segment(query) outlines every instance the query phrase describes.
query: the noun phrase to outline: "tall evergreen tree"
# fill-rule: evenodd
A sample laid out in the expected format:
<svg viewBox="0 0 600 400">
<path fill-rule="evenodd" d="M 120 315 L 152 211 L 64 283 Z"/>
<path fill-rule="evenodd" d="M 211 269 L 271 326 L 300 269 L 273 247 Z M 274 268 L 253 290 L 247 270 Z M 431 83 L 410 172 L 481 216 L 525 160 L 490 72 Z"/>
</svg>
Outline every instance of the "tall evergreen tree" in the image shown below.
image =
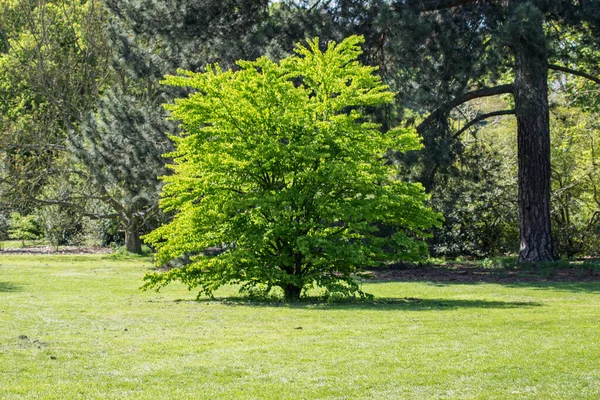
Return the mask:
<svg viewBox="0 0 600 400">
<path fill-rule="evenodd" d="M 158 177 L 165 174 L 165 161 L 162 155 L 172 150 L 172 143 L 166 132 L 176 133 L 176 124 L 165 120 L 166 113 L 160 105 L 174 96 L 160 87 L 158 82 L 166 74 L 180 68 L 198 70 L 208 62 L 220 61 L 224 64 L 231 63 L 254 48 L 248 44 L 255 26 L 263 16 L 267 2 L 235 0 L 220 2 L 209 1 L 197 2 L 171 2 L 148 0 L 109 1 L 105 3 L 111 13 L 110 24 L 107 28 L 114 54 L 113 70 L 115 78 L 111 90 L 97 103 L 97 111 L 88 117 L 79 136 L 74 137 L 71 143 L 77 157 L 87 167 L 103 200 L 113 209 L 125 232 L 125 242 L 127 250 L 138 253 L 141 249 L 140 234 L 145 222 L 158 214 L 158 195 L 160 188 Z"/>
<path fill-rule="evenodd" d="M 563 37 L 550 28 L 550 24 L 557 23 L 564 28 L 576 29 L 588 37 L 593 37 L 598 22 L 593 13 L 594 7 L 599 7 L 600 3 L 593 1 L 576 3 L 565 1 L 532 1 L 514 0 L 502 3 L 479 1 L 449 1 L 415 1 L 411 6 L 424 18 L 439 18 L 452 13 L 456 6 L 459 13 L 463 11 L 482 17 L 478 33 L 490 42 L 495 39 L 504 52 L 497 62 L 486 67 L 508 70 L 509 83 L 491 88 L 482 88 L 457 96 L 447 104 L 453 107 L 476 97 L 505 93 L 513 94 L 515 110 L 500 110 L 488 116 L 514 113 L 517 119 L 518 163 L 518 189 L 519 220 L 521 240 L 519 260 L 530 262 L 554 260 L 556 256 L 552 240 L 550 221 L 550 135 L 548 93 L 549 68 L 578 74 L 576 70 L 552 64 L 552 62 L 561 62 L 561 54 L 553 49 L 560 49 Z M 476 82 L 470 77 L 469 82 L 472 87 Z M 405 5 L 397 5 L 400 13 Z M 489 50 L 482 54 L 484 58 L 489 55 Z M 439 113 L 442 120 L 448 116 Z M 476 119 L 481 120 L 487 116 L 483 115 Z"/>
<path fill-rule="evenodd" d="M 264 36 L 257 31 L 268 17 L 269 0 L 226 0 L 222 1 L 204 0 L 200 1 L 178 0 L 106 0 L 105 2 L 112 14 L 127 30 L 127 36 L 122 38 L 129 48 L 143 48 L 151 52 L 154 64 L 160 66 L 163 74 L 172 73 L 179 67 L 197 72 L 208 63 L 218 62 L 225 66 L 233 66 L 236 60 L 242 58 L 256 58 L 260 56 Z"/>
<path fill-rule="evenodd" d="M 125 233 L 125 244 L 128 252 L 141 253 L 140 231 L 158 215 L 158 196 L 161 186 L 158 177 L 166 173 L 163 155 L 172 149 L 171 142 L 166 133 L 175 129 L 174 125 L 165 119 L 166 115 L 158 102 L 124 93 L 120 88 L 116 87 L 106 93 L 99 101 L 96 112 L 90 114 L 83 124 L 79 135 L 73 135 L 70 141 L 72 150 L 76 157 L 85 167 L 101 200 L 107 204 L 114 212 L 113 217 L 117 218 Z"/>
</svg>

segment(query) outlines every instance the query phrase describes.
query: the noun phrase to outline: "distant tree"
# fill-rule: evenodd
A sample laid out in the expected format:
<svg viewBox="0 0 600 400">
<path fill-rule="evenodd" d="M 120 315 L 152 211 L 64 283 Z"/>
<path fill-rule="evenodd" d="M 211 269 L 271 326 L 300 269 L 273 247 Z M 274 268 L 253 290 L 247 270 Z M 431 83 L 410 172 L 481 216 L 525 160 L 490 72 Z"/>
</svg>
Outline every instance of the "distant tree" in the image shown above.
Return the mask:
<svg viewBox="0 0 600 400">
<path fill-rule="evenodd" d="M 600 167 L 597 162 L 598 144 L 600 137 L 600 129 L 599 114 L 561 106 L 566 102 L 565 96 L 555 96 L 553 100 L 558 104 L 551 109 L 552 132 L 552 172 L 551 177 L 553 206 L 552 210 L 553 230 L 561 254 L 571 257 L 578 254 L 597 256 L 600 237 L 599 221 L 600 217 Z"/>
<path fill-rule="evenodd" d="M 70 161 L 70 154 L 67 143 L 69 137 L 78 132 L 80 121 L 93 108 L 99 94 L 109 79 L 110 74 L 108 62 L 110 53 L 103 28 L 107 14 L 97 0 L 76 1 L 58 0 L 35 2 L 24 0 L 1 0 L 0 5 L 0 40 L 3 44 L 0 48 L 0 200 L 5 206 L 28 214 L 35 208 L 45 204 L 45 200 L 60 201 L 65 199 L 46 199 L 47 188 L 57 179 L 69 175 L 74 168 Z"/>
<path fill-rule="evenodd" d="M 159 104 L 167 99 L 159 89 L 158 81 L 164 73 L 152 60 L 153 55 L 145 48 L 132 48 L 125 39 L 129 32 L 119 19 L 110 17 L 103 5 L 95 0 L 80 2 L 61 0 L 38 3 L 21 0 L 5 0 L 7 7 L 0 11 L 0 29 L 7 41 L 0 56 L 0 115 L 0 195 L 3 201 L 28 212 L 35 208 L 50 207 L 48 211 L 63 210 L 75 221 L 84 216 L 95 219 L 117 219 L 125 234 L 125 244 L 130 251 L 141 252 L 140 234 L 148 223 L 159 215 L 158 200 L 160 185 L 157 176 L 163 173 L 165 161 L 161 155 L 172 148 L 165 132 L 176 130 L 176 126 L 164 120 L 166 113 Z M 62 236 L 66 219 L 55 226 L 48 226 L 48 233 L 57 238 Z M 61 218 L 45 218 L 47 224 L 58 223 Z"/>
<path fill-rule="evenodd" d="M 167 131 L 173 131 L 177 128 L 164 118 L 167 116 L 157 100 L 152 101 L 145 97 L 129 95 L 121 92 L 117 86 L 105 94 L 99 101 L 96 111 L 92 113 L 83 121 L 80 133 L 70 138 L 70 147 L 78 162 L 84 167 L 85 175 L 90 177 L 97 195 L 113 212 L 102 216 L 116 218 L 125 233 L 125 246 L 129 252 L 141 253 L 140 232 L 148 222 L 156 219 L 159 212 L 158 200 L 161 184 L 158 177 L 166 173 L 165 160 L 161 155 L 172 150 L 172 143 L 167 136 Z"/>
<path fill-rule="evenodd" d="M 307 47 L 297 46 L 295 55 L 276 63 L 264 57 L 254 62 L 239 61 L 239 71 L 224 71 L 217 65 L 206 67 L 204 74 L 180 71 L 180 75 L 167 77 L 166 84 L 194 88 L 194 93 L 170 106 L 174 118 L 183 121 L 185 135 L 175 139 L 173 174 L 165 178 L 161 207 L 176 214 L 173 221 L 146 236 L 146 240 L 158 249 L 157 264 L 162 265 L 187 253 L 197 254 L 188 265 L 161 273 L 148 273 L 146 286 L 159 288 L 174 280 L 182 281 L 191 288 L 200 286 L 200 294 L 209 294 L 225 283 L 243 283 L 242 289 L 281 287 L 287 299 L 297 300 L 303 291 L 315 284 L 332 292 L 364 295 L 352 276 L 366 266 L 401 259 L 417 260 L 427 251 L 422 239 L 440 219 L 425 204 L 426 196 L 421 185 L 408 183 L 395 176 L 394 167 L 384 162 L 383 156 L 390 147 L 403 151 L 419 149 L 419 138 L 413 130 L 396 128 L 382 134 L 378 125 L 367 121 L 362 108 L 390 103 L 394 96 L 374 73 L 375 69 L 357 63 L 362 38 L 353 36 L 338 44 L 330 42 L 325 52 L 320 52 L 318 39 L 310 40 Z M 220 247 L 225 251 L 215 256 L 202 253 L 209 247 Z"/>
<path fill-rule="evenodd" d="M 23 216 L 17 212 L 10 213 L 10 219 L 8 233 L 9 239 L 14 239 L 21 240 L 24 246 L 26 240 L 35 240 L 40 239 L 43 235 L 42 228 L 37 218 L 33 215 Z"/>
</svg>

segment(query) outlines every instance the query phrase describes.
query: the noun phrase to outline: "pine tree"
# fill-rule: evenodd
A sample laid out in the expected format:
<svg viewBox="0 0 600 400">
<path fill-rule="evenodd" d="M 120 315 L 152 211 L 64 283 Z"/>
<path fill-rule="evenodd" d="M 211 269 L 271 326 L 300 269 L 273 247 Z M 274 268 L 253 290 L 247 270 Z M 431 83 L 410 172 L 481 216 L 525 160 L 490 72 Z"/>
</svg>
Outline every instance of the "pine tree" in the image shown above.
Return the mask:
<svg viewBox="0 0 600 400">
<path fill-rule="evenodd" d="M 181 0 L 106 0 L 106 5 L 113 15 L 127 30 L 127 35 L 122 37 L 123 41 L 131 50 L 143 48 L 152 53 L 152 62 L 160 67 L 162 74 L 173 73 L 179 68 L 198 71 L 208 63 L 218 62 L 224 66 L 233 66 L 235 61 L 240 58 L 251 59 L 262 55 L 262 45 L 264 36 L 259 32 L 259 28 L 268 17 L 269 0 L 226 0 L 222 1 L 204 0 L 199 1 Z"/>
<path fill-rule="evenodd" d="M 114 212 L 125 233 L 125 244 L 128 252 L 141 253 L 140 232 L 148 222 L 157 217 L 158 211 L 158 196 L 161 185 L 158 177 L 166 173 L 163 155 L 172 149 L 172 142 L 167 136 L 168 131 L 174 132 L 175 126 L 165 119 L 166 115 L 159 102 L 123 93 L 118 86 L 108 91 L 100 100 L 96 112 L 91 113 L 82 125 L 79 135 L 72 136 L 70 142 L 72 151 L 79 162 L 84 165 L 101 200 L 107 204 Z"/>
<path fill-rule="evenodd" d="M 552 22 L 560 24 L 564 32 L 577 31 L 588 37 L 593 37 L 598 21 L 592 12 L 600 3 L 593 1 L 576 4 L 565 1 L 526 1 L 516 0 L 503 3 L 476 1 L 449 1 L 413 1 L 412 8 L 425 18 L 434 18 L 443 21 L 445 15 L 452 15 L 455 9 L 466 18 L 469 14 L 480 18 L 481 32 L 474 31 L 490 42 L 497 44 L 484 52 L 478 60 L 496 56 L 497 61 L 487 66 L 489 76 L 498 71 L 506 71 L 514 77 L 505 84 L 490 88 L 482 88 L 470 75 L 468 83 L 476 89 L 456 96 L 436 116 L 436 110 L 430 115 L 428 124 L 434 120 L 446 122 L 448 113 L 454 107 L 474 98 L 505 93 L 513 95 L 515 110 L 501 110 L 477 117 L 478 121 L 491 116 L 513 114 L 517 117 L 518 133 L 518 187 L 519 223 L 521 239 L 519 262 L 553 261 L 556 255 L 553 245 L 550 222 L 550 135 L 548 93 L 548 77 L 550 69 L 579 74 L 577 70 L 551 64 L 566 61 L 556 49 L 560 49 L 564 37 L 549 27 Z M 429 129 L 422 125 L 422 131 Z"/>
<path fill-rule="evenodd" d="M 163 1 L 143 0 L 109 1 L 105 3 L 112 14 L 107 29 L 114 56 L 112 67 L 114 78 L 111 89 L 99 100 L 96 111 L 90 114 L 82 125 L 81 134 L 72 136 L 71 145 L 78 160 L 85 165 L 101 198 L 114 212 L 125 232 L 125 242 L 127 251 L 141 252 L 140 232 L 144 229 L 144 224 L 158 214 L 158 195 L 161 185 L 158 177 L 165 174 L 165 160 L 162 156 L 172 150 L 172 141 L 167 136 L 167 132 L 176 134 L 177 125 L 165 119 L 167 115 L 161 104 L 172 98 L 175 93 L 184 94 L 181 90 L 168 93 L 158 85 L 163 76 L 180 68 L 198 70 L 207 63 L 219 60 L 232 62 L 248 48 L 244 39 L 250 36 L 257 19 L 265 9 L 266 1 L 184 2 L 176 5 Z"/>
<path fill-rule="evenodd" d="M 457 140 L 458 134 L 449 124 L 449 115 L 454 109 L 476 98 L 500 95 L 511 95 L 515 104 L 514 109 L 498 110 L 480 115 L 465 124 L 466 129 L 485 119 L 505 115 L 514 115 L 518 121 L 519 163 L 519 218 L 521 241 L 519 260 L 525 262 L 552 261 L 556 256 L 552 241 L 550 221 L 550 152 L 548 106 L 548 78 L 550 69 L 598 80 L 598 64 L 586 63 L 588 57 L 573 50 L 571 36 L 577 34 L 580 41 L 597 50 L 600 44 L 598 9 L 600 2 L 593 0 L 579 2 L 565 1 L 536 1 L 514 0 L 501 2 L 480 0 L 412 0 L 408 1 L 379 1 L 367 2 L 382 11 L 370 24 L 350 25 L 352 29 L 367 25 L 371 34 L 381 38 L 387 78 L 393 80 L 401 98 L 415 110 L 429 114 L 417 129 L 423 135 L 426 151 L 423 155 L 409 154 L 398 157 L 407 162 L 413 157 L 421 163 L 420 179 L 426 187 L 432 189 L 436 174 L 452 166 L 461 148 Z M 355 19 L 346 17 L 348 21 L 361 21 L 361 14 L 346 6 Z M 341 0 L 336 6 L 353 3 Z M 577 68 L 570 68 L 573 62 L 580 64 Z M 342 31 L 349 27 L 339 26 Z"/>
</svg>

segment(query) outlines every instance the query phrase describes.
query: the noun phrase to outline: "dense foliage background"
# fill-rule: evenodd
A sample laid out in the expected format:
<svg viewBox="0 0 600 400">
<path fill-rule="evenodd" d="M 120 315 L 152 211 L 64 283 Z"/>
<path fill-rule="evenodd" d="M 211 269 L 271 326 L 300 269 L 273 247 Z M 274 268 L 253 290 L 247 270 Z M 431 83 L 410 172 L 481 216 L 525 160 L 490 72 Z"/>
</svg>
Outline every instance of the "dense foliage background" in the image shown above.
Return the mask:
<svg viewBox="0 0 600 400">
<path fill-rule="evenodd" d="M 446 219 L 429 240 L 429 251 L 436 256 L 486 256 L 518 253 L 525 239 L 519 191 L 523 192 L 518 144 L 532 106 L 549 113 L 550 217 L 554 247 L 547 250 L 546 257 L 596 255 L 600 237 L 597 157 L 599 138 L 600 88 L 600 2 L 593 0 L 578 2 L 565 1 L 395 0 L 288 1 L 244 0 L 213 1 L 105 0 L 31 2 L 27 0 L 0 0 L 0 237 L 22 239 L 42 237 L 54 244 L 125 243 L 130 251 L 142 251 L 139 237 L 173 218 L 157 209 L 166 159 L 160 155 L 173 149 L 167 134 L 179 136 L 177 124 L 166 120 L 167 112 L 160 106 L 192 92 L 189 88 L 161 86 L 159 80 L 181 68 L 201 73 L 209 62 L 237 70 L 236 59 L 254 60 L 263 55 L 276 62 L 288 56 L 296 43 L 319 35 L 322 46 L 357 33 L 365 37 L 361 62 L 379 68 L 378 73 L 395 94 L 395 102 L 360 108 L 385 131 L 394 126 L 414 127 L 423 138 L 424 150 L 401 152 L 391 146 L 385 159 L 406 182 L 420 182 L 431 195 L 430 205 Z M 539 78 L 541 102 L 527 105 L 520 86 L 529 72 Z"/>
</svg>

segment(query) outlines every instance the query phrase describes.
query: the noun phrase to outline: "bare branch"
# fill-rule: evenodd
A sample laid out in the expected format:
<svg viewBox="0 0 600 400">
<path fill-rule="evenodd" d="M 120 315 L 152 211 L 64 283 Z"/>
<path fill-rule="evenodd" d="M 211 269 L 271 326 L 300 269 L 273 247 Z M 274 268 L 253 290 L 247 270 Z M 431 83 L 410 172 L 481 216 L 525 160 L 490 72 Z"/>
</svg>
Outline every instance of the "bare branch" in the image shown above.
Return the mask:
<svg viewBox="0 0 600 400">
<path fill-rule="evenodd" d="M 547 66 L 550 69 L 559 71 L 578 76 L 585 78 L 594 82 L 600 85 L 600 78 L 597 77 L 586 73 L 581 71 L 575 70 L 567 67 L 551 64 Z"/>
<path fill-rule="evenodd" d="M 494 87 L 480 89 L 469 92 L 446 103 L 434 111 L 422 122 L 417 127 L 417 132 L 422 133 L 429 124 L 434 121 L 447 114 L 451 109 L 469 101 L 478 98 L 486 97 L 503 94 L 510 94 L 514 93 L 514 84 L 506 84 Z"/>
<path fill-rule="evenodd" d="M 496 116 L 509 115 L 514 115 L 516 110 L 512 109 L 510 110 L 501 110 L 488 113 L 480 115 L 467 123 L 466 125 L 454 134 L 454 138 L 458 138 L 461 134 L 474 125 L 486 119 L 491 118 Z"/>
<path fill-rule="evenodd" d="M 465 5 L 477 3 L 479 0 L 410 0 L 407 2 L 407 6 L 418 11 L 423 12 L 438 11 L 436 10 L 448 9 Z"/>
</svg>

